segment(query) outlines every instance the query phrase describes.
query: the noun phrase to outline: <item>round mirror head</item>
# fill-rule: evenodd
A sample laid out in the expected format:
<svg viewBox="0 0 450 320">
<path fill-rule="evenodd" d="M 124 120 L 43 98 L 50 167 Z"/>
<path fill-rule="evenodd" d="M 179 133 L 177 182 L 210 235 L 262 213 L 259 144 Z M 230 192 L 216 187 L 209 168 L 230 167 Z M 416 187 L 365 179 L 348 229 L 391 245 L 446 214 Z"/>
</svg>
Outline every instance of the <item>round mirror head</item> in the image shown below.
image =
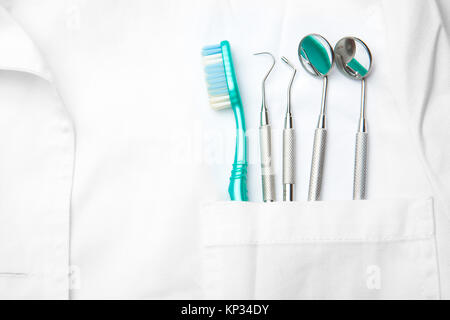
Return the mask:
<svg viewBox="0 0 450 320">
<path fill-rule="evenodd" d="M 369 74 L 372 67 L 372 57 L 369 49 L 364 42 L 357 38 L 353 37 L 345 37 L 338 41 L 335 47 L 334 51 L 336 58 L 336 63 L 339 70 L 348 77 L 355 79 L 363 79 Z"/>
<path fill-rule="evenodd" d="M 327 75 L 331 70 L 334 62 L 334 57 L 333 50 L 331 46 L 327 40 L 321 36 L 317 34 L 311 34 L 304 37 L 301 41 L 298 48 L 298 55 L 301 63 L 305 70 L 309 73 L 315 76 L 323 77 Z"/>
</svg>

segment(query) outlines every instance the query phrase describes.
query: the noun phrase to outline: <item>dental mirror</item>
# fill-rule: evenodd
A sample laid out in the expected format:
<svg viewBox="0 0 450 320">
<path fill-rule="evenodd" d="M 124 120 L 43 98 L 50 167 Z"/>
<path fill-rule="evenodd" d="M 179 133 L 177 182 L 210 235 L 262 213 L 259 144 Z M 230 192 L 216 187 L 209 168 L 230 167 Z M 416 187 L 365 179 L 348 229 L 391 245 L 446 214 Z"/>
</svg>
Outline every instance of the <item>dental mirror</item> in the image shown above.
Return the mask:
<svg viewBox="0 0 450 320">
<path fill-rule="evenodd" d="M 326 129 L 326 109 L 327 93 L 328 75 L 332 68 L 334 63 L 334 56 L 332 47 L 326 39 L 317 34 L 311 34 L 304 37 L 301 41 L 298 48 L 298 53 L 299 59 L 304 69 L 310 74 L 323 79 L 323 85 L 321 107 L 318 124 L 315 131 L 313 149 L 308 197 L 308 201 L 313 201 L 320 200 L 321 187 L 323 174 L 322 174 L 325 156 L 327 130 Z"/>
<path fill-rule="evenodd" d="M 334 61 L 334 57 L 333 50 L 331 46 L 327 40 L 321 36 L 317 34 L 310 34 L 302 39 L 299 45 L 298 49 L 298 53 L 300 61 L 305 70 L 309 73 L 314 76 L 320 77 L 324 77 L 328 75 L 332 68 Z"/>
<path fill-rule="evenodd" d="M 352 79 L 361 80 L 361 100 L 359 126 L 356 137 L 354 173 L 353 192 L 353 200 L 361 200 L 366 198 L 367 161 L 367 146 L 368 140 L 367 125 L 365 116 L 366 94 L 366 78 L 369 74 L 372 68 L 372 56 L 370 51 L 366 44 L 360 39 L 353 37 L 345 37 L 338 41 L 335 47 L 336 63 L 340 71 L 346 76 Z"/>
<path fill-rule="evenodd" d="M 354 79 L 361 80 L 368 76 L 372 67 L 372 56 L 370 51 L 366 44 L 360 39 L 353 37 L 345 37 L 338 41 L 335 47 L 334 51 L 336 58 L 336 63 L 339 70 L 348 77 Z"/>
</svg>

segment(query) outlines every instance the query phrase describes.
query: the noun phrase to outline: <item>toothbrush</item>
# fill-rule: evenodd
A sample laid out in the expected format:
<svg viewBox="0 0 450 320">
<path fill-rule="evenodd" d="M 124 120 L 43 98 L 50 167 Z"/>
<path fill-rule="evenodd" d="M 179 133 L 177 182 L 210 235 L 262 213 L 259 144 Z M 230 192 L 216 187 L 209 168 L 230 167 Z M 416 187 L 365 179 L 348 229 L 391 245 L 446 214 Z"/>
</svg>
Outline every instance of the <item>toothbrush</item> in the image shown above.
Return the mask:
<svg viewBox="0 0 450 320">
<path fill-rule="evenodd" d="M 265 54 L 271 56 L 272 62 L 271 66 L 265 75 L 262 82 L 262 103 L 260 115 L 260 126 L 259 130 L 260 136 L 260 144 L 261 166 L 263 201 L 266 202 L 272 202 L 276 199 L 274 171 L 272 161 L 271 133 L 271 129 L 266 102 L 265 91 L 265 82 L 272 70 L 275 64 L 275 58 L 271 53 L 267 52 L 254 53 L 254 55 L 260 55 Z"/>
<path fill-rule="evenodd" d="M 231 200 L 240 201 L 248 201 L 247 186 L 247 144 L 245 120 L 243 108 L 231 55 L 230 45 L 228 41 L 223 41 L 218 45 L 207 46 L 202 49 L 202 53 L 210 107 L 217 110 L 232 108 L 235 117 L 236 129 L 236 143 L 234 161 L 228 190 Z"/>
</svg>

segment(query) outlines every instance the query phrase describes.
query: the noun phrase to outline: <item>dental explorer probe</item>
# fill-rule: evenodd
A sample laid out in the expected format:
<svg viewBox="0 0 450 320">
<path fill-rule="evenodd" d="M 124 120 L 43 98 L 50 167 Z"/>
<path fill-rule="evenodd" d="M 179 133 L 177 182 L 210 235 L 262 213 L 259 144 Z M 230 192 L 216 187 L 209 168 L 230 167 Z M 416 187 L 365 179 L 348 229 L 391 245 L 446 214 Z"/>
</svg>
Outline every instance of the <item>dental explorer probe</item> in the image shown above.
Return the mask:
<svg viewBox="0 0 450 320">
<path fill-rule="evenodd" d="M 295 132 L 291 110 L 291 88 L 296 74 L 296 70 L 294 66 L 289 62 L 287 58 L 283 56 L 281 59 L 284 62 L 293 70 L 292 76 L 289 83 L 287 93 L 287 104 L 284 127 L 283 134 L 283 176 L 282 180 L 283 186 L 283 201 L 294 201 L 294 194 L 295 178 L 296 174 L 295 169 Z"/>
<path fill-rule="evenodd" d="M 262 103 L 260 117 L 260 126 L 259 130 L 260 140 L 261 172 L 262 180 L 262 184 L 263 202 L 272 202 L 276 200 L 275 185 L 275 180 L 272 159 L 271 134 L 271 128 L 268 115 L 265 92 L 265 83 L 275 64 L 275 58 L 271 53 L 267 52 L 254 53 L 254 55 L 260 55 L 264 54 L 269 55 L 272 59 L 272 64 L 262 80 Z"/>
</svg>

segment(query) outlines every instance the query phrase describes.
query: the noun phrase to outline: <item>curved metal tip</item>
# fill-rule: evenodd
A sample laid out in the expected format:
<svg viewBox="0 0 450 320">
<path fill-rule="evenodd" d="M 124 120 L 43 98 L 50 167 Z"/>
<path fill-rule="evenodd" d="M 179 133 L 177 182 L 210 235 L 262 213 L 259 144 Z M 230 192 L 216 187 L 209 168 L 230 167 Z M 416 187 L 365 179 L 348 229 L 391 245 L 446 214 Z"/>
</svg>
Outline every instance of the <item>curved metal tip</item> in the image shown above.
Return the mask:
<svg viewBox="0 0 450 320">
<path fill-rule="evenodd" d="M 290 101 L 291 91 L 292 85 L 297 71 L 296 69 L 290 62 L 286 57 L 282 56 L 281 59 L 281 60 L 289 66 L 293 70 L 291 78 L 288 86 L 287 101 L 286 119 L 290 118 L 288 116 L 291 112 L 291 105 Z"/>
<path fill-rule="evenodd" d="M 281 60 L 291 67 L 292 69 L 296 70 L 296 69 L 290 62 L 286 57 L 282 56 L 281 59 Z"/>
<path fill-rule="evenodd" d="M 273 60 L 275 60 L 274 56 L 269 52 L 259 52 L 252 54 L 255 55 L 259 55 L 266 54 L 271 56 Z"/>
<path fill-rule="evenodd" d="M 271 66 L 265 75 L 263 79 L 262 84 L 262 85 L 264 89 L 264 84 L 267 78 L 271 72 L 275 64 L 275 59 L 273 55 L 269 52 L 257 52 L 259 53 L 254 53 L 254 55 L 259 55 L 266 54 L 271 56 L 272 60 L 272 64 Z"/>
</svg>

